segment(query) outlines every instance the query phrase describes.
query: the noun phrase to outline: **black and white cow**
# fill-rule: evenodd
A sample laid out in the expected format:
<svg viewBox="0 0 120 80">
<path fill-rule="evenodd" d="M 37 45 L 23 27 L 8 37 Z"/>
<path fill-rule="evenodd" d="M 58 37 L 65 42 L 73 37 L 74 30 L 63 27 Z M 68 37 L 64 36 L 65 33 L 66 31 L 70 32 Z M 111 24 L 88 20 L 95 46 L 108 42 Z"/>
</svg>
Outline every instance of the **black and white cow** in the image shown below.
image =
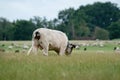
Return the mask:
<svg viewBox="0 0 120 80">
<path fill-rule="evenodd" d="M 33 33 L 32 40 L 32 46 L 29 50 L 27 54 L 28 55 L 29 55 L 31 51 L 36 54 L 37 54 L 38 49 L 41 49 L 42 50 L 44 55 L 48 56 L 48 51 L 51 50 L 55 50 L 53 51 L 57 52 L 58 55 L 63 55 L 64 54 L 68 55 L 71 54 L 72 50 L 72 49 L 76 47 L 76 45 L 72 44 L 71 45 L 68 41 L 68 39 L 65 33 L 61 32 L 62 31 L 55 30 L 44 28 L 38 28 L 40 29 L 36 29 Z"/>
</svg>

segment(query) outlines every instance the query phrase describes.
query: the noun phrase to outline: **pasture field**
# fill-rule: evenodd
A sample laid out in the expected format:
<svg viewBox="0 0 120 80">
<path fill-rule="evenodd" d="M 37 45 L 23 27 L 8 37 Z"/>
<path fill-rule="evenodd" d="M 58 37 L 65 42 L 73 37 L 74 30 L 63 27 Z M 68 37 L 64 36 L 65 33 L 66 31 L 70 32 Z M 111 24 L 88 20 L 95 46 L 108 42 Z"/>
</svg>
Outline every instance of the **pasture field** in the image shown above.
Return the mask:
<svg viewBox="0 0 120 80">
<path fill-rule="evenodd" d="M 71 55 L 69 56 L 62 55 L 64 56 L 58 56 L 55 52 L 51 51 L 49 51 L 49 56 L 43 56 L 40 50 L 39 49 L 39 53 L 37 55 L 31 54 L 28 56 L 27 57 L 26 52 L 29 50 L 27 49 L 23 49 L 23 47 L 22 47 L 24 44 L 29 46 L 30 48 L 31 42 L 29 41 L 0 41 L 0 80 L 120 80 L 120 53 L 115 53 L 112 49 L 116 46 L 120 47 L 119 41 L 114 40 L 114 41 L 71 41 L 72 43 L 79 44 L 81 47 L 77 49 L 74 49 Z M 11 44 L 14 47 L 12 48 L 8 48 Z M 84 52 L 84 48 L 87 48 L 86 52 L 85 50 Z M 19 50 L 19 52 L 14 52 L 17 50 Z M 1 50 L 4 49 L 4 51 Z"/>
</svg>

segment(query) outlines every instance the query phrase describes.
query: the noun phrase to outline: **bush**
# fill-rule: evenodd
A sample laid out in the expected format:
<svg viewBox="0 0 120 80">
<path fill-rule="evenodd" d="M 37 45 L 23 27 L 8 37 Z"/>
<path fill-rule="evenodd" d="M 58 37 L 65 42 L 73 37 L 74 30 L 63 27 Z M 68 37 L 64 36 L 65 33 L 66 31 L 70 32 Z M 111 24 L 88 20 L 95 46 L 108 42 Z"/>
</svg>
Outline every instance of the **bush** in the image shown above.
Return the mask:
<svg viewBox="0 0 120 80">
<path fill-rule="evenodd" d="M 94 35 L 96 39 L 107 40 L 109 39 L 109 32 L 107 30 L 97 27 L 96 26 Z"/>
<path fill-rule="evenodd" d="M 108 27 L 109 33 L 110 31 L 110 39 L 113 39 L 120 38 L 120 20 L 116 22 L 114 22 Z"/>
</svg>

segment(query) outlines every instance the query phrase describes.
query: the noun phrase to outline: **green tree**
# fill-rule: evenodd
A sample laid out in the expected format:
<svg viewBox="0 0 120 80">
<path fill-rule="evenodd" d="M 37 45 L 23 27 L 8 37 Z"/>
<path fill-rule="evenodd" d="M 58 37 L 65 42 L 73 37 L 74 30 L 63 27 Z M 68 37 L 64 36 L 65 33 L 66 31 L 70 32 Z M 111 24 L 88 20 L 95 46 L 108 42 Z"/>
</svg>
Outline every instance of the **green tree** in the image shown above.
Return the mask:
<svg viewBox="0 0 120 80">
<path fill-rule="evenodd" d="M 40 28 L 44 27 L 42 24 L 42 18 L 37 16 L 32 17 L 34 18 L 30 18 L 30 23 L 31 21 L 34 25 L 35 23 L 36 28 Z"/>
<path fill-rule="evenodd" d="M 78 39 L 82 37 L 86 37 L 90 36 L 90 31 L 89 27 L 88 27 L 86 22 L 85 19 L 87 19 L 87 16 L 84 14 L 85 13 L 79 10 L 74 10 L 73 8 L 69 8 L 69 9 L 64 10 L 59 13 L 59 15 L 58 15 L 61 22 L 61 30 L 67 33 L 68 37 L 71 39 Z M 60 26 L 59 27 L 60 29 Z"/>
<path fill-rule="evenodd" d="M 70 39 L 73 38 L 75 38 L 75 31 L 74 26 L 75 28 L 73 21 L 72 17 L 73 19 L 74 9 L 72 8 L 68 8 L 70 9 L 66 9 L 59 12 L 58 17 L 61 22 L 61 25 L 59 25 L 59 29 L 67 34 Z M 61 27 L 60 28 L 60 26 L 61 26 Z"/>
<path fill-rule="evenodd" d="M 43 18 L 36 16 L 35 16 L 29 20 L 31 21 L 31 22 L 35 24 L 36 28 L 52 28 L 53 29 L 54 28 L 54 24 L 55 24 L 54 20 L 52 20 L 48 21 L 45 17 Z"/>
<path fill-rule="evenodd" d="M 14 35 L 14 39 L 17 40 L 30 40 L 32 38 L 32 34 L 35 29 L 35 25 L 30 21 L 22 20 L 18 20 L 13 24 L 15 24 L 15 28 L 14 31 L 15 29 Z"/>
<path fill-rule="evenodd" d="M 94 36 L 96 39 L 105 40 L 109 39 L 109 32 L 106 30 L 99 27 L 96 27 L 95 29 Z"/>
<path fill-rule="evenodd" d="M 12 40 L 14 35 L 13 34 L 14 30 L 13 32 L 14 25 L 6 19 L 1 17 L 0 20 L 0 40 Z"/>
<path fill-rule="evenodd" d="M 108 35 L 108 30 L 107 30 L 109 25 L 113 22 L 118 21 L 116 20 L 120 19 L 120 9 L 116 6 L 118 5 L 110 2 L 101 3 L 103 2 L 97 2 L 91 5 L 81 6 L 77 9 L 76 10 L 73 8 L 66 9 L 59 12 L 58 17 L 58 18 L 61 22 L 61 24 L 57 27 L 61 30 L 67 33 L 68 37 L 71 39 L 78 39 L 80 37 L 92 37 L 90 38 L 94 37 L 94 31 L 96 26 L 99 26 L 102 31 L 106 32 L 107 35 L 106 36 Z M 108 39 L 108 37 L 105 38 Z"/>
<path fill-rule="evenodd" d="M 112 23 L 108 28 L 108 29 L 110 33 L 110 39 L 120 38 L 120 20 L 117 21 Z"/>
<path fill-rule="evenodd" d="M 88 5 L 80 7 L 79 10 L 83 11 L 88 17 L 90 19 L 85 19 L 89 22 L 87 23 L 91 23 L 95 25 L 96 26 L 98 26 L 106 29 L 111 23 L 112 22 L 113 22 L 117 21 L 120 17 L 120 9 L 116 6 L 118 5 L 110 2 L 100 3 L 102 2 L 97 2 L 92 5 Z"/>
</svg>

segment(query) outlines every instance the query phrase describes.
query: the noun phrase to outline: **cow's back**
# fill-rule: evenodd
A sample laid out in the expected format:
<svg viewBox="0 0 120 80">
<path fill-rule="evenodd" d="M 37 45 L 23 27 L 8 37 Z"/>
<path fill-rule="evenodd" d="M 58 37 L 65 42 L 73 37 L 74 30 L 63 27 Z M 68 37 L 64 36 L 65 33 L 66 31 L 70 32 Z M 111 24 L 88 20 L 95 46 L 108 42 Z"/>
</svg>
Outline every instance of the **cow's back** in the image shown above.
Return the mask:
<svg viewBox="0 0 120 80">
<path fill-rule="evenodd" d="M 42 41 L 46 41 L 47 42 L 53 47 L 58 47 L 58 48 L 62 46 L 67 46 L 68 39 L 65 33 L 64 33 L 60 31 L 54 30 L 43 28 L 39 28 L 38 31 L 40 32 Z"/>
</svg>

